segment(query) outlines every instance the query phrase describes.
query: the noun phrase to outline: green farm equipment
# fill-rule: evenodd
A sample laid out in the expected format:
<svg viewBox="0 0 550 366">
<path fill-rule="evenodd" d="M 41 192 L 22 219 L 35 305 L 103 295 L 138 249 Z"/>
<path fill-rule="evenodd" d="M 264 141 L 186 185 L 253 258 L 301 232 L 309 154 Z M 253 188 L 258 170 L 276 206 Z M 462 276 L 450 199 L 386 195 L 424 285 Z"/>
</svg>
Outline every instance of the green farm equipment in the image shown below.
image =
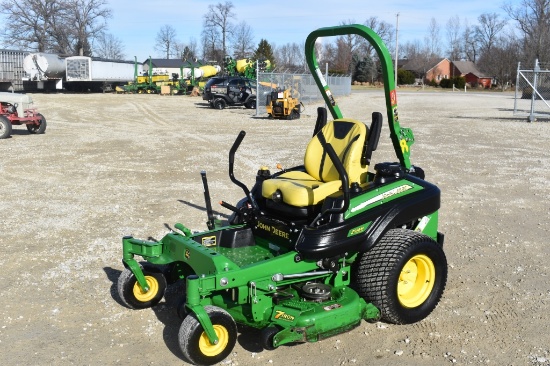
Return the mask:
<svg viewBox="0 0 550 366">
<path fill-rule="evenodd" d="M 226 56 L 224 63 L 224 70 L 227 75 L 232 76 L 239 76 L 250 79 L 256 79 L 257 75 L 257 68 L 262 71 L 270 71 L 272 67 L 270 60 L 262 59 L 255 61 L 251 59 L 242 59 L 236 60 L 229 56 Z"/>
<path fill-rule="evenodd" d="M 438 230 L 438 211 L 440 207 L 440 189 L 424 179 L 424 171 L 410 163 L 410 148 L 414 141 L 411 129 L 400 127 L 391 57 L 379 36 L 370 29 L 360 24 L 317 29 L 308 36 L 305 47 L 307 62 L 334 120 L 327 122 L 327 109 L 319 108 L 313 137 L 307 146 L 303 165 L 272 174 L 264 167 L 258 171 L 254 187 L 250 190 L 234 176 L 235 155 L 246 134 L 241 131 L 229 152 L 229 177 L 245 194 L 235 206 L 221 201 L 222 206 L 234 211 L 225 227 L 213 216 L 206 174 L 202 173 L 208 218 L 206 231 L 194 233 L 180 223 L 175 224 L 175 230 L 158 241 L 146 241 L 128 237 L 122 238 L 124 270 L 118 280 L 118 295 L 129 308 L 138 309 L 154 306 L 162 299 L 168 283 L 185 280 L 186 293 L 176 311 L 183 320 L 177 337 L 185 360 L 195 364 L 212 365 L 225 359 L 232 351 L 237 339 L 237 323 L 259 329 L 262 347 L 271 351 L 282 345 L 297 342 L 314 342 L 349 330 L 361 324 L 362 320 L 406 324 L 422 320 L 432 312 L 441 299 L 447 281 L 447 262 L 443 247 L 444 236 Z M 316 38 L 356 34 L 368 40 L 377 51 L 383 72 L 388 124 L 392 143 L 398 161 L 378 163 L 369 171 L 373 151 L 377 148 L 382 126 L 382 114 L 374 111 L 370 127 L 359 121 L 343 117 L 319 68 L 314 49 Z M 140 264 L 135 257 L 142 257 L 147 263 Z"/>
<path fill-rule="evenodd" d="M 152 60 L 149 56 L 149 67 L 146 75 L 138 75 L 137 59 L 135 60 L 134 81 L 122 86 L 118 87 L 117 91 L 120 92 L 145 94 L 153 94 L 162 93 L 163 88 L 169 90 L 169 94 L 188 94 L 194 87 L 198 87 L 203 78 L 207 78 L 215 75 L 220 70 L 210 65 L 205 65 L 188 60 L 181 64 L 179 74 L 175 73 L 171 75 L 167 73 L 159 74 L 153 74 Z M 184 77 L 186 70 L 189 75 Z M 200 69 L 200 73 L 195 71 Z M 197 77 L 196 74 L 202 75 Z M 207 74 L 204 70 L 208 70 Z"/>
</svg>

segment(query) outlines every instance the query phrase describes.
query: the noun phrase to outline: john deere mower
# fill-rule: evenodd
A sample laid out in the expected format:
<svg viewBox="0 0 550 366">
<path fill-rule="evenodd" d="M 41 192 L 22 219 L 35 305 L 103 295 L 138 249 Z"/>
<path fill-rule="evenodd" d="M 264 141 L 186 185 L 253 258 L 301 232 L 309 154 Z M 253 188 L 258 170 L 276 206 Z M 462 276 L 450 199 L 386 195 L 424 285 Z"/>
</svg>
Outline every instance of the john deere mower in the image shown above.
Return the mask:
<svg viewBox="0 0 550 366">
<path fill-rule="evenodd" d="M 266 110 L 270 118 L 283 119 L 299 119 L 302 111 L 303 104 L 297 98 L 293 98 L 289 89 L 286 89 L 282 91 L 274 91 L 270 93 L 267 97 Z"/>
<path fill-rule="evenodd" d="M 118 295 L 129 308 L 138 309 L 154 306 L 162 299 L 168 283 L 185 280 L 186 293 L 177 309 L 182 321 L 178 336 L 179 345 L 186 360 L 194 364 L 211 365 L 223 360 L 233 351 L 237 338 L 237 323 L 258 329 L 263 347 L 272 350 L 289 343 L 318 341 L 354 328 L 364 320 L 368 322 L 381 321 L 398 324 L 418 322 L 428 316 L 440 301 L 447 280 L 447 261 L 442 247 L 444 236 L 438 230 L 438 211 L 440 207 L 440 189 L 425 180 L 424 170 L 410 163 L 410 149 L 414 139 L 410 129 L 400 127 L 391 57 L 379 36 L 370 29 L 359 24 L 317 29 L 308 36 L 305 47 L 308 64 L 333 118 L 327 122 L 327 110 L 320 107 L 312 138 L 307 145 L 303 165 L 273 173 L 263 167 L 258 171 L 255 185 L 250 189 L 234 176 L 235 155 L 246 134 L 241 131 L 229 152 L 229 177 L 244 193 L 244 198 L 234 205 L 221 201 L 222 206 L 234 212 L 226 226 L 214 219 L 206 175 L 202 172 L 208 218 L 206 231 L 194 233 L 179 222 L 160 241 L 145 241 L 126 236 L 122 240 L 124 269 L 118 280 Z M 397 162 L 379 162 L 370 172 L 371 158 L 378 145 L 383 119 L 382 113 L 374 112 L 368 128 L 363 122 L 344 117 L 319 69 L 314 50 L 317 37 L 339 36 L 348 34 L 361 35 L 374 46 L 380 59 L 383 72 L 388 125 Z"/>
</svg>

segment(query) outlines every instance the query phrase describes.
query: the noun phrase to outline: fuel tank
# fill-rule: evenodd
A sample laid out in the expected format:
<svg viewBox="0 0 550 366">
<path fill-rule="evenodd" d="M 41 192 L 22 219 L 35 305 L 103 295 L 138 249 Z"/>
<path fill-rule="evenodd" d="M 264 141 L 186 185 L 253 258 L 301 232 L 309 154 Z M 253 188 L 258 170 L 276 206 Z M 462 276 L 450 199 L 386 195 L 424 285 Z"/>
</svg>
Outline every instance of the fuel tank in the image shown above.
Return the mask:
<svg viewBox="0 0 550 366">
<path fill-rule="evenodd" d="M 23 65 L 24 70 L 27 76 L 27 80 L 36 81 L 40 81 L 52 79 L 62 79 L 65 75 L 66 70 L 65 63 L 65 59 L 55 54 L 41 53 L 31 53 L 24 58 Z"/>
</svg>

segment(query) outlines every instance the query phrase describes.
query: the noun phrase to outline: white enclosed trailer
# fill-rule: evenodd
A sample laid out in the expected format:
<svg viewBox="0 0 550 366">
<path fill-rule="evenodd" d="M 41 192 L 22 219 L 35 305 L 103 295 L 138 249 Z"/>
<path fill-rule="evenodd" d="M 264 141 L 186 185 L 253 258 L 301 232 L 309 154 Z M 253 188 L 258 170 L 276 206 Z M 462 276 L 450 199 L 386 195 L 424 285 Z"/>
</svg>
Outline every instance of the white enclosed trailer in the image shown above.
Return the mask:
<svg viewBox="0 0 550 366">
<path fill-rule="evenodd" d="M 131 61 L 125 61 L 98 59 L 82 56 L 74 56 L 66 58 L 66 74 L 67 82 L 76 81 L 132 81 L 134 78 L 134 67 L 135 63 Z"/>
<path fill-rule="evenodd" d="M 76 90 L 111 90 L 117 85 L 121 85 L 134 80 L 134 76 L 137 68 L 137 72 L 140 73 L 142 69 L 142 65 L 137 65 L 131 61 L 108 60 L 83 56 L 73 56 L 66 59 L 66 88 Z"/>
</svg>

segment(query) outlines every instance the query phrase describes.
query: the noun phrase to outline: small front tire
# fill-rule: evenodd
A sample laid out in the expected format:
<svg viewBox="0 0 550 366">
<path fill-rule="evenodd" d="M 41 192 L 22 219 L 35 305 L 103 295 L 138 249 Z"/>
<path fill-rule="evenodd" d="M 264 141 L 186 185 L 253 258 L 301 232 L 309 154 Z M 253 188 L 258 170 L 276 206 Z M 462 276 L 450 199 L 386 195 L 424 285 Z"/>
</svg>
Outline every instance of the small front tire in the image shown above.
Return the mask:
<svg viewBox="0 0 550 366">
<path fill-rule="evenodd" d="M 218 344 L 211 344 L 202 326 L 198 320 L 195 314 L 191 312 L 183 321 L 178 334 L 178 338 L 181 351 L 188 361 L 194 364 L 201 365 L 213 365 L 225 359 L 231 352 L 236 344 L 237 334 L 237 329 L 236 324 L 231 315 L 221 308 L 214 306 L 205 306 L 205 310 L 211 321 L 218 339 Z"/>
<path fill-rule="evenodd" d="M 276 334 L 280 332 L 280 329 L 275 326 L 270 326 L 266 328 L 264 328 L 261 332 L 261 343 L 264 349 L 269 350 L 273 350 L 277 348 L 273 343 L 274 343 L 274 338 Z"/>
<path fill-rule="evenodd" d="M 167 285 L 166 279 L 162 273 L 150 271 L 143 271 L 146 281 L 149 287 L 149 291 L 143 291 L 132 271 L 126 267 L 119 277 L 117 285 L 118 294 L 125 305 L 132 309 L 142 309 L 154 306 L 160 302 L 164 295 Z"/>
</svg>

